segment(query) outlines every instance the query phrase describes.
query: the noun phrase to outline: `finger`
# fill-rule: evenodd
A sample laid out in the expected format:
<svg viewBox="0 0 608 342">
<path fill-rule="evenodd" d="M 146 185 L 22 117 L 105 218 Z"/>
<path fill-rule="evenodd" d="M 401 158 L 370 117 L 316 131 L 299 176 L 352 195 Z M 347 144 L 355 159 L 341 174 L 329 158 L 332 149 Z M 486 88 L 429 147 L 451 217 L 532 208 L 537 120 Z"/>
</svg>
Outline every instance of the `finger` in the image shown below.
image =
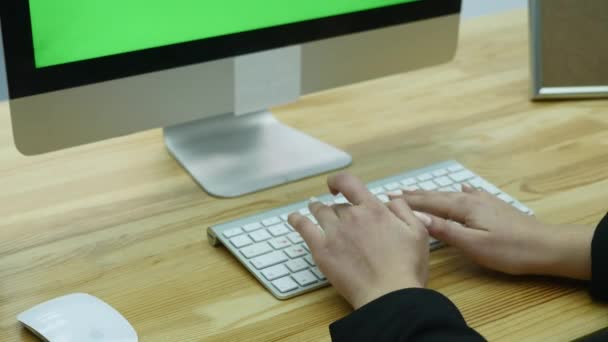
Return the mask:
<svg viewBox="0 0 608 342">
<path fill-rule="evenodd" d="M 335 204 L 331 206 L 331 207 L 339 218 L 342 219 L 346 217 L 353 206 L 350 204 Z"/>
<path fill-rule="evenodd" d="M 391 191 L 386 193 L 386 194 L 391 200 L 401 198 L 403 197 L 404 193 L 402 190 L 395 190 Z"/>
<path fill-rule="evenodd" d="M 330 207 L 322 203 L 315 198 L 311 198 L 308 206 L 311 213 L 316 219 L 321 227 L 325 230 L 329 230 L 334 229 L 339 222 L 339 219 L 334 210 Z"/>
<path fill-rule="evenodd" d="M 297 213 L 292 213 L 288 218 L 288 222 L 302 237 L 311 250 L 313 254 L 320 250 L 324 247 L 325 243 L 325 236 L 321 229 L 318 228 L 314 223 L 304 216 Z"/>
<path fill-rule="evenodd" d="M 420 221 L 425 227 L 429 227 L 432 223 L 432 218 L 427 214 L 417 211 L 413 211 L 413 213 Z"/>
<path fill-rule="evenodd" d="M 332 193 L 340 193 L 354 205 L 359 205 L 365 203 L 379 203 L 375 196 L 373 196 L 366 186 L 359 178 L 347 173 L 342 173 L 328 177 L 328 187 Z"/>
<path fill-rule="evenodd" d="M 391 212 L 396 216 L 403 221 L 409 226 L 415 229 L 423 230 L 425 226 L 420 221 L 414 214 L 405 201 L 405 200 L 399 198 L 392 200 L 388 203 L 388 207 Z"/>
<path fill-rule="evenodd" d="M 463 222 L 473 209 L 473 205 L 471 202 L 471 194 L 463 193 L 433 192 L 416 192 L 412 193 L 407 193 L 404 197 L 409 206 L 414 210 L 432 214 L 441 217 Z"/>
<path fill-rule="evenodd" d="M 471 186 L 470 185 L 465 183 L 466 184 L 462 184 L 461 189 L 462 187 L 462 192 L 469 193 L 473 193 L 477 190 Z"/>
<path fill-rule="evenodd" d="M 459 223 L 441 218 L 433 215 L 425 214 L 430 220 L 430 224 L 426 226 L 430 235 L 437 239 L 462 250 L 471 250 L 483 246 L 484 240 L 489 234 L 487 231 L 472 229 Z"/>
</svg>

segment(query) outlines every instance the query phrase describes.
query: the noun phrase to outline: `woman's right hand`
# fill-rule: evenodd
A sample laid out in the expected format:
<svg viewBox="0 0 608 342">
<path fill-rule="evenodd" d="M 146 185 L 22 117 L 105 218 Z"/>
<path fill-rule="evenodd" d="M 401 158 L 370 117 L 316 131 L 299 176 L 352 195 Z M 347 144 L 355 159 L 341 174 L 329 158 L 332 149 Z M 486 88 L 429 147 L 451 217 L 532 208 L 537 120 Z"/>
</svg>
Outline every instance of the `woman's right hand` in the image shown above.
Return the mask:
<svg viewBox="0 0 608 342">
<path fill-rule="evenodd" d="M 412 209 L 427 214 L 429 219 L 423 220 L 431 236 L 457 248 L 477 263 L 485 267 L 510 274 L 531 274 L 559 276 L 578 279 L 590 279 L 591 271 L 591 243 L 595 227 L 568 225 L 553 225 L 543 224 L 535 218 L 524 214 L 489 193 L 464 186 L 463 192 L 455 193 L 416 191 L 412 192 L 406 191 L 403 197 Z"/>
</svg>

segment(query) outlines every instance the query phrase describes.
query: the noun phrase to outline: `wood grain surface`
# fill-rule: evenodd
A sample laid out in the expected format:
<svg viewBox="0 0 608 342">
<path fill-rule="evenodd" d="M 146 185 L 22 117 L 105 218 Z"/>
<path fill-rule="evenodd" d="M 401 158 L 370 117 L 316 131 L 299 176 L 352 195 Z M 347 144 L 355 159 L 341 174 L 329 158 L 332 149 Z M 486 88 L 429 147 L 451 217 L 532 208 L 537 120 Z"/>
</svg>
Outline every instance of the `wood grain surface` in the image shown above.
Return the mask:
<svg viewBox="0 0 608 342">
<path fill-rule="evenodd" d="M 349 306 L 330 287 L 286 301 L 275 300 L 224 248 L 212 248 L 206 241 L 205 229 L 210 225 L 301 200 L 326 191 L 322 175 L 236 199 L 216 199 L 205 194 L 166 152 L 159 129 L 29 159 L 19 155 L 13 146 L 8 104 L 0 103 L 0 341 L 33 341 L 37 340 L 17 323 L 15 316 L 35 304 L 71 292 L 87 292 L 106 301 L 124 314 L 137 330 L 141 341 L 329 341 L 328 324 L 350 312 Z M 348 151 L 355 159 L 350 171 L 368 181 L 448 159 L 458 160 L 533 208 L 539 217 L 549 222 L 596 224 L 608 206 L 608 100 L 531 103 L 528 99 L 529 89 L 526 11 L 518 11 L 464 22 L 457 59 L 448 64 L 305 97 L 297 103 L 274 110 L 282 121 Z M 511 277 L 477 268 L 451 247 L 432 252 L 430 287 L 447 295 L 461 309 L 468 323 L 492 341 L 553 341 L 568 340 L 608 326 L 608 306 L 590 301 L 584 283 L 536 277 Z"/>
</svg>

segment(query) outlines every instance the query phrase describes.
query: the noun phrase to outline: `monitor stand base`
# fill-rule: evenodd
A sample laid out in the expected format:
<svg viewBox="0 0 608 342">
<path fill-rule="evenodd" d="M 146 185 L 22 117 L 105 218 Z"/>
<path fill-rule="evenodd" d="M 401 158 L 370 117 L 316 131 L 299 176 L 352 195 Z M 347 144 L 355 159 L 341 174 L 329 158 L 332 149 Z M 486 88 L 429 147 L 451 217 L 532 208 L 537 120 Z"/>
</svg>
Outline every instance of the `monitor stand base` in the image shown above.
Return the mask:
<svg viewBox="0 0 608 342">
<path fill-rule="evenodd" d="M 348 166 L 353 159 L 346 153 L 281 123 L 268 111 L 239 116 L 229 114 L 164 128 L 165 144 L 172 155 L 209 194 L 220 197 L 235 197 Z"/>
</svg>

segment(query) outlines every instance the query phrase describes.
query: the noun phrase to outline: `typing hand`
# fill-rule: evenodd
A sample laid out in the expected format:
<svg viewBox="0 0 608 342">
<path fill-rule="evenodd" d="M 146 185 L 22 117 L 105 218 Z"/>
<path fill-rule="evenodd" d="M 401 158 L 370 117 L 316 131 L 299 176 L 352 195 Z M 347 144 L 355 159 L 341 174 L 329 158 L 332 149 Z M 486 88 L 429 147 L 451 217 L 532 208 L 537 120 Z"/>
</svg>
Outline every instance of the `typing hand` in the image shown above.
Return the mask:
<svg viewBox="0 0 608 342">
<path fill-rule="evenodd" d="M 424 287 L 427 280 L 429 251 L 428 242 L 428 234 L 424 226 L 413 214 L 403 199 L 397 199 L 385 205 L 375 198 L 360 180 L 350 174 L 339 174 L 328 179 L 329 190 L 335 195 L 341 192 L 351 204 L 327 206 L 317 201 L 312 201 L 309 206 L 310 211 L 318 221 L 322 230 L 304 216 L 297 214 L 290 215 L 289 222 L 302 236 L 311 249 L 314 260 L 336 290 L 356 309 L 383 295 L 402 288 Z"/>
<path fill-rule="evenodd" d="M 592 236 L 594 231 L 593 227 L 566 225 L 550 225 L 541 223 L 535 218 L 521 213 L 491 194 L 465 186 L 462 193 L 427 192 L 423 191 L 405 192 L 404 196 L 399 196 L 407 201 L 411 208 L 429 214 L 427 220 L 422 220 L 433 237 L 459 249 L 477 263 L 489 268 L 511 274 L 531 274 L 560 276 L 579 279 L 590 279 L 590 252 Z"/>
</svg>

